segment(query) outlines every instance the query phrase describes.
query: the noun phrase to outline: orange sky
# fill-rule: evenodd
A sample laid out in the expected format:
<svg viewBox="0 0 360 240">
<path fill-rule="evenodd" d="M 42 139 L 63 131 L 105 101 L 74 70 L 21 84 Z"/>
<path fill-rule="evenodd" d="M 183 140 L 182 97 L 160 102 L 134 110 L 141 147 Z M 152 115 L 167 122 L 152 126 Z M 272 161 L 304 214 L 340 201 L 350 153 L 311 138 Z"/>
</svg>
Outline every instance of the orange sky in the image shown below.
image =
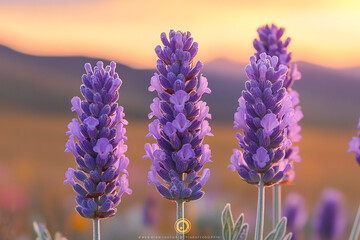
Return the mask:
<svg viewBox="0 0 360 240">
<path fill-rule="evenodd" d="M 40 55 L 80 55 L 112 59 L 137 68 L 150 68 L 155 67 L 156 56 L 153 49 L 160 43 L 159 35 L 162 31 L 166 32 L 170 29 L 191 31 L 194 38 L 199 44 L 198 60 L 206 62 L 218 58 L 226 58 L 240 62 L 247 62 L 254 50 L 252 46 L 253 38 L 257 36 L 256 30 L 258 26 L 273 22 L 286 28 L 286 36 L 292 36 L 290 49 L 293 53 L 294 60 L 302 60 L 330 67 L 345 67 L 360 66 L 360 1 L 318 1 L 308 0 L 298 1 L 278 0 L 266 1 L 262 0 L 252 1 L 189 0 L 176 1 L 142 0 L 144 1 L 94 0 L 63 1 L 59 0 L 10 0 L 0 3 L 0 43 L 23 52 Z"/>
</svg>

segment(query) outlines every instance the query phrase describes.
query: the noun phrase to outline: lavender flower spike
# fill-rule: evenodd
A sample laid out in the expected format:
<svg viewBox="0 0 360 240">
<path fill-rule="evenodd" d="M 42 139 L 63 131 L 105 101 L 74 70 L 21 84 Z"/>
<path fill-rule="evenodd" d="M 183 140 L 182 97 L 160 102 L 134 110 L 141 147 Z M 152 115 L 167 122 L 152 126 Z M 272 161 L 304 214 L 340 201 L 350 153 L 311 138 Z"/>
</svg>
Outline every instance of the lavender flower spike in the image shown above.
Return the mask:
<svg viewBox="0 0 360 240">
<path fill-rule="evenodd" d="M 343 239 L 345 233 L 346 219 L 344 215 L 343 204 L 343 197 L 342 193 L 335 189 L 328 188 L 330 189 L 325 189 L 322 193 L 321 198 L 318 204 L 315 212 L 315 216 L 313 224 L 314 233 L 313 234 L 313 239 L 324 240 Z"/>
<path fill-rule="evenodd" d="M 64 184 L 69 183 L 78 195 L 76 199 L 77 204 L 76 209 L 82 217 L 96 219 L 106 218 L 115 215 L 123 193 L 131 194 L 132 191 L 128 187 L 127 173 L 126 168 L 130 160 L 124 154 L 127 148 L 123 141 L 127 140 L 124 125 L 128 125 L 124 117 L 123 108 L 116 103 L 119 97 L 118 91 L 122 83 L 118 75 L 115 71 L 116 63 L 111 61 L 110 66 L 103 67 L 103 62 L 98 62 L 92 71 L 92 69 L 89 63 L 85 64 L 86 73 L 82 77 L 82 84 L 80 88 L 84 101 L 78 97 L 74 97 L 71 101 L 72 105 L 72 110 L 77 112 L 79 118 L 74 118 L 68 126 L 69 141 L 66 144 L 66 152 L 72 152 L 78 165 L 76 169 L 69 168 L 65 175 L 66 177 Z"/>
<path fill-rule="evenodd" d="M 158 46 L 154 49 L 158 57 L 157 66 L 158 71 L 151 79 L 151 84 L 149 91 L 157 90 L 158 96 L 154 100 L 150 107 L 152 111 L 149 115 L 149 119 L 156 117 L 149 125 L 149 132 L 148 136 L 152 136 L 156 139 L 156 143 L 145 145 L 146 154 L 143 159 L 150 158 L 153 164 L 148 174 L 149 182 L 155 184 L 158 191 L 164 198 L 180 202 L 196 200 L 202 197 L 204 193 L 201 189 L 210 176 L 210 169 L 204 169 L 201 176 L 198 175 L 205 163 L 210 161 L 211 152 L 208 145 L 202 145 L 203 138 L 207 135 L 212 136 L 210 127 L 206 119 L 210 119 L 209 108 L 200 98 L 205 93 L 211 93 L 206 78 L 198 75 L 203 66 L 200 61 L 193 65 L 193 61 L 198 49 L 198 44 L 194 42 L 190 32 L 183 32 L 171 30 L 168 39 L 165 33 L 161 33 L 161 40 L 164 46 Z"/>
<path fill-rule="evenodd" d="M 275 56 L 272 57 L 262 53 L 257 61 L 255 55 L 250 58 L 251 64 L 247 65 L 245 70 L 249 79 L 245 84 L 246 90 L 242 92 L 242 97 L 239 98 L 239 106 L 235 114 L 234 128 L 242 128 L 244 134 L 238 133 L 239 145 L 243 150 L 243 153 L 235 149 L 231 159 L 230 170 L 236 170 L 242 179 L 251 184 L 258 184 L 262 181 L 266 187 L 280 182 L 283 178 L 285 173 L 292 168 L 290 164 L 282 164 L 285 154 L 285 150 L 291 143 L 287 134 L 287 127 L 295 121 L 295 112 L 292 104 L 288 104 L 289 99 L 287 98 L 286 89 L 282 86 L 287 72 L 287 66 L 281 65 L 276 69 L 278 58 Z"/>
<path fill-rule="evenodd" d="M 287 127 L 287 134 L 292 143 L 300 142 L 301 138 L 300 132 L 301 128 L 297 123 L 304 117 L 299 103 L 299 94 L 291 88 L 295 80 L 299 80 L 301 77 L 301 73 L 299 72 L 296 64 L 291 65 L 292 52 L 289 53 L 287 49 L 291 39 L 287 38 L 283 42 L 281 38 L 286 30 L 283 28 L 279 28 L 273 24 L 270 26 L 266 25 L 257 29 L 259 35 L 259 39 L 254 39 L 253 46 L 258 51 L 254 54 L 258 60 L 260 58 L 260 54 L 264 52 L 271 56 L 277 56 L 279 60 L 274 70 L 279 70 L 280 65 L 286 65 L 289 70 L 282 86 L 286 88 L 289 101 L 288 104 L 292 104 L 295 110 L 296 121 L 295 121 Z M 288 164 L 292 166 L 294 162 L 300 162 L 299 147 L 291 144 L 286 148 L 283 166 Z M 293 166 L 284 172 L 284 176 L 281 183 L 292 183 L 295 177 L 295 172 Z"/>
</svg>

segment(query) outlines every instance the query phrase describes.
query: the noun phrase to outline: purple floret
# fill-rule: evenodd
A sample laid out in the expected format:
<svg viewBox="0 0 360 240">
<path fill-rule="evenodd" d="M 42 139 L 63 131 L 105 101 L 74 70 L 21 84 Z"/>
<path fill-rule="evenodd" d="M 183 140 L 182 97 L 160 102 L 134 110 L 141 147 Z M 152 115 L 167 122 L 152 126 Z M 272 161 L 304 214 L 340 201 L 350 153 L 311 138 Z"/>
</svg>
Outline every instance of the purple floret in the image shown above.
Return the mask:
<svg viewBox="0 0 360 240">
<path fill-rule="evenodd" d="M 210 119 L 209 108 L 200 98 L 205 93 L 210 94 L 207 79 L 201 75 L 197 77 L 203 65 L 200 61 L 193 65 L 193 61 L 198 49 L 198 44 L 194 42 L 189 32 L 184 33 L 171 30 L 168 39 L 165 33 L 161 33 L 161 40 L 164 46 L 158 46 L 154 49 L 158 57 L 157 66 L 158 71 L 151 79 L 149 91 L 156 91 L 158 95 L 150 106 L 152 112 L 148 115 L 150 119 L 156 117 L 149 125 L 149 132 L 148 136 L 152 136 L 156 139 L 156 143 L 145 145 L 146 154 L 143 158 L 150 158 L 153 164 L 148 174 L 149 184 L 153 182 L 159 193 L 167 199 L 181 201 L 189 201 L 201 198 L 204 193 L 201 189 L 210 176 L 210 169 L 204 169 L 201 177 L 197 175 L 201 170 L 206 162 L 210 162 L 211 153 L 208 145 L 202 145 L 203 138 L 207 135 L 212 136 L 209 124 L 206 119 Z"/>
<path fill-rule="evenodd" d="M 128 188 L 127 172 L 126 170 L 129 160 L 124 154 L 128 147 L 123 143 L 126 139 L 124 125 L 128 124 L 124 117 L 123 108 L 116 103 L 118 99 L 118 91 L 122 83 L 118 75 L 115 71 L 116 64 L 113 62 L 104 68 L 102 62 L 98 62 L 92 71 L 90 64 L 85 64 L 85 68 L 87 73 L 82 76 L 83 83 L 80 88 L 82 95 L 86 99 L 82 100 L 77 96 L 71 99 L 72 106 L 71 110 L 78 114 L 78 118 L 74 118 L 68 126 L 69 130 L 66 134 L 70 134 L 68 142 L 66 144 L 66 152 L 72 152 L 78 165 L 76 170 L 69 168 L 65 175 L 66 177 L 64 184 L 68 183 L 73 186 L 74 190 L 78 195 L 76 198 L 78 205 L 76 209 L 81 216 L 88 218 L 105 218 L 113 216 L 124 192 L 131 194 L 131 189 Z"/>
</svg>

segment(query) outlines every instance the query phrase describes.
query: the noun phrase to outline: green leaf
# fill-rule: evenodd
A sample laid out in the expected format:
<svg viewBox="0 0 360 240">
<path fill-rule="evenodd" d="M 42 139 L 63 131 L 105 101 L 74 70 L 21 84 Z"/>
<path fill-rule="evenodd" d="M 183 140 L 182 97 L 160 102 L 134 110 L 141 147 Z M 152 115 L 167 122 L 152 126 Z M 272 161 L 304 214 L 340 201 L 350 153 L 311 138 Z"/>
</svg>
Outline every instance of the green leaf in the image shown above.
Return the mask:
<svg viewBox="0 0 360 240">
<path fill-rule="evenodd" d="M 244 223 L 246 224 L 243 224 L 239 232 L 233 239 L 234 240 L 245 240 L 247 239 L 248 229 L 248 224 Z"/>
<path fill-rule="evenodd" d="M 229 225 L 228 222 L 225 222 L 225 225 L 223 227 L 223 236 L 224 240 L 231 240 L 231 230 Z"/>
<path fill-rule="evenodd" d="M 37 235 L 37 236 L 36 240 L 52 240 L 52 239 L 45 225 L 41 223 L 36 223 L 38 222 L 34 221 L 33 224 L 34 229 Z"/>
<path fill-rule="evenodd" d="M 56 232 L 55 235 L 54 240 L 66 240 L 68 239 L 64 237 L 60 232 Z"/>
<path fill-rule="evenodd" d="M 238 238 L 236 238 L 236 237 L 238 234 L 239 236 L 243 225 L 243 222 L 244 216 L 245 215 L 241 214 L 240 215 L 236 222 L 232 233 L 233 238 L 233 240 Z"/>
<path fill-rule="evenodd" d="M 275 235 L 275 230 L 277 229 L 275 229 L 269 233 L 265 238 L 264 240 L 273 240 Z"/>
<path fill-rule="evenodd" d="M 277 225 L 275 229 L 275 234 L 273 239 L 276 240 L 281 240 L 284 235 L 286 231 L 286 225 L 287 221 L 286 217 L 283 217 Z"/>
<path fill-rule="evenodd" d="M 284 240 L 290 240 L 292 236 L 292 233 L 291 232 L 287 234 L 283 239 Z"/>
<path fill-rule="evenodd" d="M 231 210 L 231 206 L 228 202 L 225 207 L 222 213 L 222 220 L 223 232 L 223 236 L 225 240 L 231 240 L 231 236 L 233 231 L 233 228 L 234 224 L 232 215 Z M 228 238 L 225 238 L 225 234 L 229 235 L 228 236 Z"/>
</svg>

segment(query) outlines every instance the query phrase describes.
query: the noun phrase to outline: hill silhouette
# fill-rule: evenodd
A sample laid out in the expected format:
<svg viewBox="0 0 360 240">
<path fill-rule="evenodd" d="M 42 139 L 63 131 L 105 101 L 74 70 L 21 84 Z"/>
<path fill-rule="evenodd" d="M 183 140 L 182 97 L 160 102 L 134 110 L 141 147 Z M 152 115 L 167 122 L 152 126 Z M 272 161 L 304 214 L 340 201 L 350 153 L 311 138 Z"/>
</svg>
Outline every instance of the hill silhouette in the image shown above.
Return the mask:
<svg viewBox="0 0 360 240">
<path fill-rule="evenodd" d="M 21 53 L 0 45 L 0 105 L 4 112 L 6 109 L 32 111 L 43 113 L 70 114 L 70 98 L 75 95 L 80 95 L 79 86 L 81 82 L 81 76 L 84 72 L 84 64 L 89 61 L 93 66 L 99 59 L 109 64 L 107 60 L 84 57 L 34 56 Z M 305 117 L 303 123 L 312 125 L 349 126 L 354 127 L 360 114 L 360 68 L 342 69 L 332 69 L 303 62 L 298 62 L 298 67 L 302 74 L 302 79 L 295 82 L 294 87 L 300 94 L 300 98 Z M 208 102 L 214 121 L 220 121 L 233 122 L 233 114 L 237 107 L 237 100 L 244 87 L 244 83 L 247 79 L 244 72 L 245 64 L 238 63 L 223 59 L 218 59 L 205 64 L 202 72 L 208 79 L 212 94 L 203 97 Z M 118 62 L 116 70 L 123 81 L 119 101 L 125 108 L 127 118 L 138 119 L 146 119 L 152 99 L 156 94 L 147 91 L 151 77 L 155 71 L 154 69 L 134 69 Z"/>
</svg>

